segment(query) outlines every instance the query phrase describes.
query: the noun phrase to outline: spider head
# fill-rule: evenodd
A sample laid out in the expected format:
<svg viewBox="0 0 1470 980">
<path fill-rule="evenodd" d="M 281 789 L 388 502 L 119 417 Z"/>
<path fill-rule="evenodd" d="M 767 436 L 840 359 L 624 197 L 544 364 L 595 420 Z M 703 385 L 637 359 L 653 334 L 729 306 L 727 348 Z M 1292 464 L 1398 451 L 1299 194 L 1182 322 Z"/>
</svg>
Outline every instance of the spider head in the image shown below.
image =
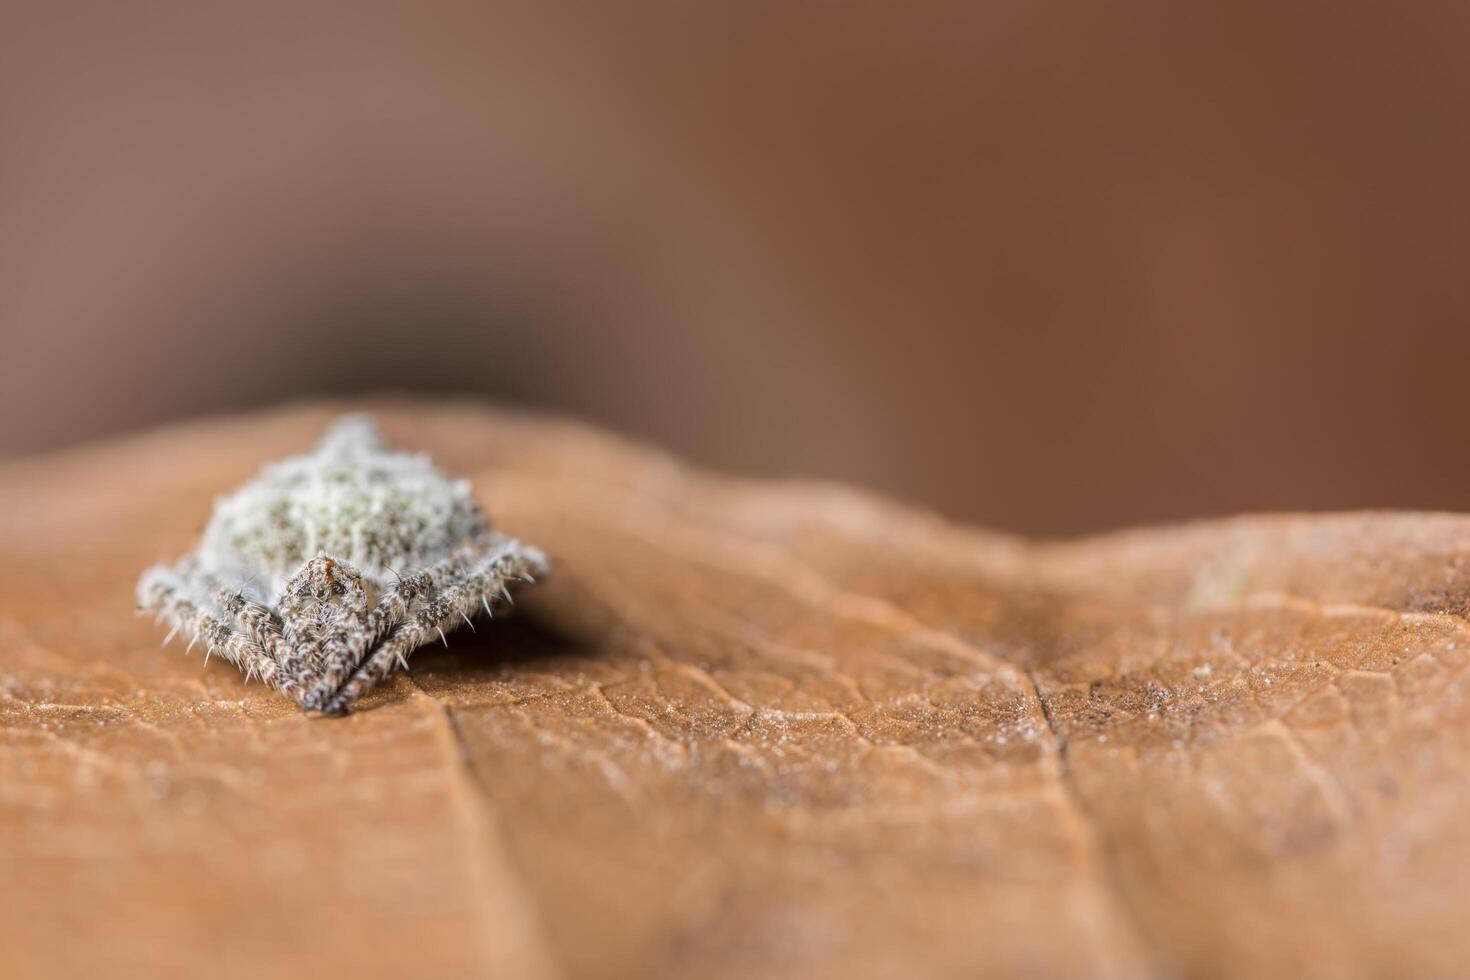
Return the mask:
<svg viewBox="0 0 1470 980">
<path fill-rule="evenodd" d="M 362 622 L 376 600 L 376 589 L 352 565 L 324 553 L 307 561 L 287 585 L 281 601 L 281 613 L 296 634 L 321 637 Z"/>
</svg>

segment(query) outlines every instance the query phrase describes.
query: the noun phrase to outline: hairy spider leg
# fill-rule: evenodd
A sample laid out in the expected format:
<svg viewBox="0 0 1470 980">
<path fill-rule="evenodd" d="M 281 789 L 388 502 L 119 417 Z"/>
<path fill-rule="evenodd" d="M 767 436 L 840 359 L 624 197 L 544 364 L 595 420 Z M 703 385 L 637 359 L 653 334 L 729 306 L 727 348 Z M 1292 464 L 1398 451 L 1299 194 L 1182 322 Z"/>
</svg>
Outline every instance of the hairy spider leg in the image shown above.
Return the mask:
<svg viewBox="0 0 1470 980">
<path fill-rule="evenodd" d="M 320 672 L 306 701 L 308 707 L 319 706 L 320 702 L 339 688 L 359 665 L 367 653 L 378 645 L 388 633 L 434 594 L 435 568 L 400 579 L 395 586 L 384 592 L 375 608 L 365 616 L 361 629 L 349 636 L 342 636 L 341 641 L 322 645 L 324 657 Z M 457 563 L 459 559 L 449 559 L 439 564 Z"/>
<path fill-rule="evenodd" d="M 429 600 L 452 583 L 465 580 L 477 567 L 516 553 L 529 554 L 529 549 L 497 532 L 490 532 L 462 546 L 452 555 L 406 578 L 401 576 L 394 587 L 385 591 L 378 605 L 369 616 L 369 626 L 373 645 L 409 616 L 421 600 Z M 545 560 L 537 553 L 530 558 L 537 574 L 545 574 Z"/>
<path fill-rule="evenodd" d="M 452 583 L 465 581 L 478 567 L 512 554 L 526 552 L 519 543 L 498 533 L 490 532 L 459 548 L 455 554 L 406 577 L 394 572 L 397 583 L 383 592 L 376 607 L 368 614 L 364 630 L 353 637 L 345 652 L 339 646 L 326 659 L 317 687 L 309 700 L 319 702 L 334 694 L 363 662 L 364 657 L 386 639 L 392 631 Z M 544 559 L 536 552 L 532 562 L 535 572 L 545 573 Z M 491 603 L 482 597 L 481 602 L 488 614 Z M 468 621 L 467 610 L 460 613 L 464 621 Z"/>
<path fill-rule="evenodd" d="M 330 630 L 323 635 L 317 647 L 319 662 L 312 679 L 312 690 L 321 685 L 326 677 L 339 675 L 362 657 L 362 653 L 373 640 L 369 624 L 370 612 L 367 607 L 366 594 L 360 583 L 346 595 L 350 602 L 342 606 L 344 614 Z"/>
<path fill-rule="evenodd" d="M 309 707 L 319 707 L 328 714 L 339 714 L 388 675 L 396 664 L 407 666 L 406 657 L 412 650 L 457 627 L 461 621 L 508 595 L 507 584 L 512 580 L 533 581 L 534 575 L 544 573 L 546 563 L 540 552 L 507 540 L 460 576 L 450 580 L 419 610 L 396 627 L 340 687 L 312 693 L 304 703 Z"/>
<path fill-rule="evenodd" d="M 158 567 L 146 574 L 140 586 L 140 595 L 146 606 L 159 609 L 175 628 L 189 631 L 195 642 L 202 639 L 209 652 L 220 656 L 245 671 L 247 677 L 258 676 L 268 685 L 301 701 L 305 691 L 294 679 L 284 674 L 275 658 L 250 632 L 248 627 L 235 628 L 223 622 L 204 607 L 203 603 L 189 597 L 187 588 L 182 580 L 167 568 Z"/>
<path fill-rule="evenodd" d="M 313 688 L 321 676 L 324 661 L 320 641 L 308 639 L 291 640 L 285 636 L 282 621 L 271 608 L 246 597 L 238 590 L 223 590 L 216 594 L 215 601 L 223 610 L 231 615 L 239 629 L 246 631 L 267 652 L 276 660 L 282 676 L 290 679 L 302 693 L 297 699 Z"/>
<path fill-rule="evenodd" d="M 245 631 L 262 646 L 278 658 L 288 646 L 282 631 L 282 624 L 272 609 L 245 596 L 242 591 L 221 589 L 215 592 L 214 600 L 221 609 L 230 615 L 239 628 Z"/>
</svg>

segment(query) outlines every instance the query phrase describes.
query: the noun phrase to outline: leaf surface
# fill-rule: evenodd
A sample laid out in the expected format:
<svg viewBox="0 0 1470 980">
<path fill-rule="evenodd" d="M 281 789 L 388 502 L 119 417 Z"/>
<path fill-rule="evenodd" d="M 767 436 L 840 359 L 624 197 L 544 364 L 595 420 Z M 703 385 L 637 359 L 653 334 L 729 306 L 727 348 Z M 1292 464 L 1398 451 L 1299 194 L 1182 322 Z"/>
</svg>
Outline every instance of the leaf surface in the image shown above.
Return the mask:
<svg viewBox="0 0 1470 980">
<path fill-rule="evenodd" d="M 556 572 L 518 601 L 516 614 L 426 649 L 347 720 L 315 719 L 226 666 L 184 656 L 131 607 L 138 570 L 189 548 L 214 499 L 269 461 L 307 447 L 341 406 L 312 406 L 190 425 L 0 467 L 0 884 L 14 899 L 0 926 L 9 976 L 550 976 L 1299 976 L 1462 973 L 1470 951 L 1461 890 L 1470 873 L 1470 724 L 1462 688 L 1469 647 L 1470 520 L 1446 515 L 1380 514 L 1249 518 L 1061 543 L 1032 543 L 964 528 L 841 487 L 719 479 L 592 428 L 466 405 L 372 404 L 390 438 L 469 478 L 495 523 L 546 548 Z"/>
</svg>

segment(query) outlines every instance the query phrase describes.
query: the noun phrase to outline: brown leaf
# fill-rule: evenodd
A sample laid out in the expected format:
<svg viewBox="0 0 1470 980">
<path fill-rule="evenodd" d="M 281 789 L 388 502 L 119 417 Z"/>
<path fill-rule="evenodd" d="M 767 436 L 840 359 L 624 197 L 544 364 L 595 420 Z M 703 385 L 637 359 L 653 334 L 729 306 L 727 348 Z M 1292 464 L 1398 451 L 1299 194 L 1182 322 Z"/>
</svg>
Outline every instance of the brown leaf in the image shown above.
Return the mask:
<svg viewBox="0 0 1470 980">
<path fill-rule="evenodd" d="M 506 619 L 427 650 L 347 720 L 316 720 L 226 666 L 184 657 L 131 609 L 138 569 L 187 549 L 217 495 L 269 460 L 306 447 L 340 406 L 318 406 L 179 428 L 0 468 L 0 886 L 12 901 L 0 924 L 2 971 L 13 976 L 732 976 L 1222 976 L 1462 973 L 1470 951 L 1459 889 L 1470 872 L 1465 698 L 1470 521 L 1450 516 L 1384 514 L 1255 518 L 1041 545 L 965 529 L 838 487 L 717 480 L 590 428 L 462 406 L 375 405 L 389 435 L 470 477 L 496 522 L 547 547 L 557 571 Z"/>
</svg>

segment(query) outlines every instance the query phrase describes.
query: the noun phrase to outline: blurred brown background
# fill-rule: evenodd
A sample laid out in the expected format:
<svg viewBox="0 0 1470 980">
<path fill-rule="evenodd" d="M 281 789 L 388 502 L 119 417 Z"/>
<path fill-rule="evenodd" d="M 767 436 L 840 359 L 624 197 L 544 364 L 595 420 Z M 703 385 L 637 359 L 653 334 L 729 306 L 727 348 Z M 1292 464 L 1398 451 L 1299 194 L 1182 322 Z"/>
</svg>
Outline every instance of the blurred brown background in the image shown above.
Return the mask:
<svg viewBox="0 0 1470 980">
<path fill-rule="evenodd" d="M 0 10 L 0 454 L 22 454 L 164 420 L 308 395 L 384 388 L 475 394 L 582 415 L 730 471 L 839 477 L 997 527 L 1052 534 L 1239 510 L 1381 506 L 1470 509 L 1467 261 L 1470 257 L 1470 7 L 1460 3 L 1017 3 L 536 4 L 533 12 L 466 4 L 162 6 L 5 4 Z"/>
</svg>

